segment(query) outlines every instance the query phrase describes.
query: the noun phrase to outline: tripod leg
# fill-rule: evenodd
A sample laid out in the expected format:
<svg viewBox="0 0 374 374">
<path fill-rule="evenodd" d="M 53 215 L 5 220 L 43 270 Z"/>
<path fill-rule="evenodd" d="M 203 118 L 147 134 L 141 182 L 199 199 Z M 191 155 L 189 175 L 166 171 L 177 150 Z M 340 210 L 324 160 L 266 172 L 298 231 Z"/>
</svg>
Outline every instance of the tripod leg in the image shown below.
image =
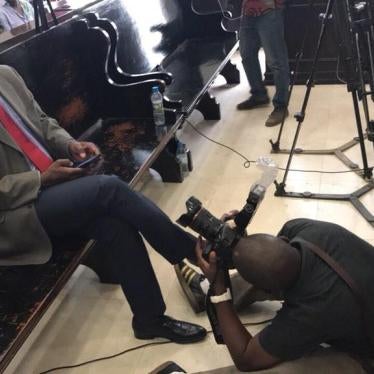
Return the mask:
<svg viewBox="0 0 374 374">
<path fill-rule="evenodd" d="M 362 100 L 365 118 L 368 123 L 369 120 L 369 111 L 366 93 L 365 79 L 364 76 L 361 63 L 362 63 L 362 58 L 360 48 L 360 37 L 359 33 L 355 33 L 355 43 L 358 62 L 358 68 L 360 84 L 360 95 Z"/>
<path fill-rule="evenodd" d="M 326 8 L 326 12 L 324 16 L 320 33 L 317 47 L 313 61 L 310 77 L 307 83 L 307 88 L 306 92 L 302 106 L 301 112 L 296 114 L 295 117 L 298 122 L 297 128 L 287 163 L 286 169 L 284 174 L 282 183 L 277 185 L 277 190 L 282 191 L 284 189 L 293 157 L 295 152 L 296 146 L 301 129 L 301 126 L 305 118 L 305 115 L 311 92 L 314 83 L 314 79 L 317 69 L 317 65 L 320 55 L 322 44 L 326 35 L 327 25 L 329 21 L 332 11 L 334 0 L 329 0 Z"/>
<path fill-rule="evenodd" d="M 288 108 L 292 95 L 294 87 L 296 83 L 296 79 L 299 69 L 301 60 L 303 56 L 305 48 L 306 41 L 312 26 L 312 17 L 308 26 L 305 30 L 303 38 L 300 49 L 296 56 L 295 68 L 291 76 L 291 81 L 289 89 L 289 93 L 287 101 L 287 108 Z M 285 113 L 279 130 L 278 135 L 276 142 L 270 141 L 272 147 L 272 151 L 276 153 L 280 150 L 280 143 L 283 132 L 285 122 L 286 118 L 286 113 Z M 315 0 L 310 0 L 309 8 L 312 13 L 314 6 Z"/>
<path fill-rule="evenodd" d="M 362 56 L 360 46 L 360 39 L 366 40 L 365 36 L 370 38 L 369 33 L 364 33 L 362 29 L 359 28 L 354 35 L 354 39 L 356 51 L 356 55 L 358 60 L 358 64 L 359 81 L 360 91 L 358 94 L 357 90 L 353 90 L 352 94 L 353 98 L 357 127 L 360 143 L 360 147 L 362 156 L 364 171 L 364 177 L 370 179 L 372 176 L 372 169 L 368 166 L 367 156 L 364 139 L 363 131 L 361 118 L 359 110 L 358 98 L 359 94 L 361 97 L 367 129 L 368 127 L 369 129 L 370 117 L 366 87 L 366 84 L 364 74 L 362 67 Z M 369 41 L 368 49 L 369 55 L 370 60 L 372 56 L 371 46 Z M 370 71 L 373 67 L 373 61 L 370 61 Z"/>
<path fill-rule="evenodd" d="M 369 19 L 371 20 L 371 24 L 369 32 L 368 41 L 370 53 L 371 76 L 370 87 L 372 92 L 371 97 L 372 101 L 374 101 L 374 63 L 373 65 L 374 58 L 373 54 L 374 42 L 374 16 L 371 10 L 371 9 L 370 5 L 368 9 L 369 13 Z"/>
<path fill-rule="evenodd" d="M 374 90 L 374 61 L 372 41 L 373 41 L 371 32 L 370 30 L 366 33 L 367 41 L 366 39 L 367 43 L 369 56 L 370 74 L 370 79 L 369 84 L 372 91 Z M 372 97 L 373 99 L 373 95 L 372 93 Z"/>
<path fill-rule="evenodd" d="M 43 1 L 44 0 L 37 0 L 38 6 L 38 12 L 41 22 L 41 29 L 43 30 L 47 30 L 48 28 L 48 22 L 44 6 Z"/>
<path fill-rule="evenodd" d="M 364 177 L 370 179 L 372 176 L 372 171 L 369 167 L 368 163 L 366 150 L 365 145 L 365 141 L 362 126 L 361 116 L 360 113 L 358 101 L 358 95 L 357 91 L 352 91 L 352 95 L 356 120 L 360 146 L 362 156 L 364 171 Z"/>
<path fill-rule="evenodd" d="M 33 0 L 33 7 L 34 11 L 35 25 L 36 32 L 40 32 L 40 20 L 38 10 L 38 0 Z"/>
<path fill-rule="evenodd" d="M 363 99 L 367 109 L 365 113 L 366 115 L 366 120 L 368 139 L 371 141 L 373 141 L 371 134 L 372 134 L 372 128 L 373 124 L 370 119 L 369 106 L 368 102 L 369 100 L 369 94 L 374 102 L 374 94 L 373 96 L 374 88 L 374 61 L 373 44 L 374 40 L 371 31 L 370 27 L 365 33 L 369 61 L 368 62 L 369 68 L 368 75 L 370 92 L 366 92 L 366 86 L 364 86 L 365 91 Z M 370 18 L 371 22 L 372 23 L 374 19 Z M 372 169 L 370 175 L 372 177 Z M 374 141 L 373 144 L 374 147 Z"/>
<path fill-rule="evenodd" d="M 272 152 L 276 153 L 276 152 L 280 151 L 280 141 L 282 136 L 286 118 L 286 111 L 284 111 L 284 112 L 281 124 L 276 142 L 273 142 L 270 138 L 270 142 L 272 146 Z M 289 92 L 287 100 L 287 108 L 288 108 L 292 95 L 296 80 L 296 72 L 298 71 L 299 63 L 300 59 L 298 54 L 296 65 L 295 68 L 291 76 L 291 83 L 289 88 Z"/>
<path fill-rule="evenodd" d="M 46 0 L 47 2 L 48 7 L 50 11 L 50 13 L 53 19 L 55 25 L 59 24 L 58 23 L 58 20 L 57 19 L 54 11 L 51 5 L 51 4 L 50 0 Z"/>
</svg>

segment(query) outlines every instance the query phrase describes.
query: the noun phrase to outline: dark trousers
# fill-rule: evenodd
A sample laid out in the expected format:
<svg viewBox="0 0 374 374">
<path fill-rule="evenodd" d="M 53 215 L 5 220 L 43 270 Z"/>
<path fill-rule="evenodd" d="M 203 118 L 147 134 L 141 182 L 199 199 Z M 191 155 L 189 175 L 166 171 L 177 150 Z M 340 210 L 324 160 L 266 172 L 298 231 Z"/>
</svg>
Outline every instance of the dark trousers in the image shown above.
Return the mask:
<svg viewBox="0 0 374 374">
<path fill-rule="evenodd" d="M 98 175 L 85 177 L 53 186 L 42 191 L 36 203 L 36 209 L 40 220 L 48 235 L 52 238 L 60 238 L 70 236 L 79 236 L 86 239 L 95 239 L 110 258 L 113 273 L 120 281 L 123 290 L 133 312 L 135 323 L 145 323 L 165 313 L 165 306 L 158 282 L 153 269 L 141 235 L 148 241 L 151 246 L 172 264 L 178 263 L 184 258 L 194 258 L 195 238 L 173 223 L 155 204 L 140 194 L 130 189 L 127 184 L 115 176 Z"/>
</svg>

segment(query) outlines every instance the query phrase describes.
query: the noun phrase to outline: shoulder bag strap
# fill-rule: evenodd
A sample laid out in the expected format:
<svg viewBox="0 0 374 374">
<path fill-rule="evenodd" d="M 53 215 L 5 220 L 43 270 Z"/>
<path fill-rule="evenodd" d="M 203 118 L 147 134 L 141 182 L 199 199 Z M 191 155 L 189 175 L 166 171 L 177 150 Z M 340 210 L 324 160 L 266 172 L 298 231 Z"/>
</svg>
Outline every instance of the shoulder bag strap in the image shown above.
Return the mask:
<svg viewBox="0 0 374 374">
<path fill-rule="evenodd" d="M 298 237 L 294 240 L 304 245 L 309 249 L 316 255 L 321 259 L 345 282 L 352 292 L 356 300 L 360 307 L 361 311 L 362 319 L 364 323 L 365 331 L 367 339 L 371 347 L 371 351 L 373 351 L 373 344 L 369 334 L 371 327 L 369 322 L 367 318 L 367 309 L 364 294 L 361 289 L 356 282 L 344 268 L 325 251 L 316 245 L 312 243 Z M 360 357 L 358 360 L 366 372 L 372 374 L 374 373 L 374 369 L 369 361 Z M 355 356 L 356 360 L 358 358 Z"/>
<path fill-rule="evenodd" d="M 323 260 L 330 268 L 336 272 L 339 276 L 348 286 L 351 290 L 360 306 L 365 309 L 365 299 L 363 293 L 361 289 L 356 282 L 339 263 L 335 260 L 325 251 L 319 247 L 312 243 L 303 239 L 299 238 L 295 238 L 295 241 L 299 242 L 303 244 L 308 247 L 311 251 Z"/>
</svg>

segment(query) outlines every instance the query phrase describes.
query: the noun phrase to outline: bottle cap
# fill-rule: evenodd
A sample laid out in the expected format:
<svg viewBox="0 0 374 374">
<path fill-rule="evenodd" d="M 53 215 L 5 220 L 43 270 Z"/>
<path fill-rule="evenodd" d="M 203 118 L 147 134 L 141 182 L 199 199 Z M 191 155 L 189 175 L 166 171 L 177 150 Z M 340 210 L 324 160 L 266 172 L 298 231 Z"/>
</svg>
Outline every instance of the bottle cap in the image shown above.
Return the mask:
<svg viewBox="0 0 374 374">
<path fill-rule="evenodd" d="M 159 92 L 159 87 L 157 86 L 153 86 L 152 88 L 152 92 L 155 93 L 155 92 Z"/>
</svg>

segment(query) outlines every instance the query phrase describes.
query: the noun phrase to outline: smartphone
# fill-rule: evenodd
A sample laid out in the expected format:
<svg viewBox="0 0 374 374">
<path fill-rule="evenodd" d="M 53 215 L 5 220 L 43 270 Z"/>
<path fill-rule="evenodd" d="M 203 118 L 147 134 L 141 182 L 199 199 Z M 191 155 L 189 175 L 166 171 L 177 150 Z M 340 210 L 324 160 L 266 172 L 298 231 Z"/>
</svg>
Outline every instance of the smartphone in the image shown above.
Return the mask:
<svg viewBox="0 0 374 374">
<path fill-rule="evenodd" d="M 103 157 L 99 154 L 100 155 L 96 155 L 92 156 L 80 161 L 77 161 L 73 162 L 73 167 L 76 168 L 86 168 L 100 160 L 101 157 Z"/>
</svg>

